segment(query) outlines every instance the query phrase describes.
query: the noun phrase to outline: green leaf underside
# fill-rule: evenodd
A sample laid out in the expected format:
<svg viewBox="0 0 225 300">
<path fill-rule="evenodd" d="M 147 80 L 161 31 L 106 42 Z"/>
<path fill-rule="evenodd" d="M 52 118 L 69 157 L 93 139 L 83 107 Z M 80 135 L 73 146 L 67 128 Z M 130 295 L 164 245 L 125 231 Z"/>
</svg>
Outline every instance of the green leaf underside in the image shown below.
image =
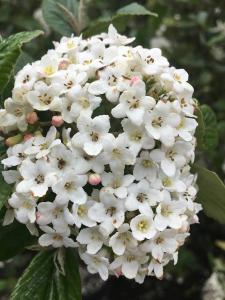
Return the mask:
<svg viewBox="0 0 225 300">
<path fill-rule="evenodd" d="M 34 236 L 32 236 L 24 224 L 19 223 L 16 221 L 11 224 L 6 226 L 0 225 L 0 261 L 3 261 L 13 257 L 14 256 L 23 251 L 25 247 L 35 243 L 36 239 Z"/>
<path fill-rule="evenodd" d="M 30 41 L 34 38 L 42 34 L 42 31 L 38 30 L 30 32 L 22 32 L 15 34 L 4 40 L 0 42 L 0 71 L 1 69 L 0 76 L 0 93 L 2 93 L 10 78 L 17 60 L 20 54 L 22 45 Z"/>
<path fill-rule="evenodd" d="M 207 105 L 200 105 L 202 106 L 197 106 L 195 110 L 195 114 L 197 117 L 198 127 L 197 127 L 195 135 L 197 139 L 197 148 L 200 150 L 213 150 L 217 147 L 219 138 L 217 122 L 216 116 L 212 109 Z"/>
<path fill-rule="evenodd" d="M 70 16 L 69 19 L 66 13 L 67 9 L 70 14 L 71 15 L 75 15 L 77 10 L 78 10 L 78 4 L 76 0 L 44 0 L 42 4 L 42 8 L 43 14 L 45 20 L 52 29 L 60 34 L 66 36 L 70 36 L 73 32 L 74 34 L 74 30 L 71 25 L 70 20 Z M 63 7 L 65 8 L 63 11 Z"/>
<path fill-rule="evenodd" d="M 225 224 L 225 186 L 217 174 L 202 167 L 197 165 L 194 165 L 192 170 L 198 174 L 197 182 L 199 189 L 197 196 L 197 201 L 202 204 L 205 214 L 210 217 L 221 223 Z"/>
<path fill-rule="evenodd" d="M 205 131 L 204 138 L 205 142 L 204 143 L 206 148 L 210 150 L 211 150 L 215 149 L 218 144 L 218 134 L 217 121 L 216 116 L 212 109 L 207 105 L 203 105 L 202 104 L 201 109 L 203 115 L 203 119 L 205 124 Z"/>
<path fill-rule="evenodd" d="M 54 251 L 43 251 L 36 255 L 22 276 L 17 283 L 15 288 L 11 296 L 11 300 L 81 300 L 81 293 L 80 280 L 77 260 L 76 257 L 76 251 L 73 249 L 65 249 L 65 276 L 61 275 L 56 268 L 54 262 Z"/>
</svg>

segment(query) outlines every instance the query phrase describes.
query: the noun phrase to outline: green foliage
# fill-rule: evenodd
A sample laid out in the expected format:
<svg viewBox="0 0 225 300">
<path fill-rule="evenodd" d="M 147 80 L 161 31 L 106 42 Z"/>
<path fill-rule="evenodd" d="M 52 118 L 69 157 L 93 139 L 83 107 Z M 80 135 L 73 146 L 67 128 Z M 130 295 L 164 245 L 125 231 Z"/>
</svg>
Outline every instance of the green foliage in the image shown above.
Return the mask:
<svg viewBox="0 0 225 300">
<path fill-rule="evenodd" d="M 11 36 L 8 38 L 0 42 L 0 71 L 1 69 L 0 76 L 0 93 L 2 93 L 6 85 L 10 79 L 12 73 L 17 60 L 21 52 L 21 48 L 23 44 L 28 42 L 34 38 L 42 34 L 42 31 L 36 30 L 37 31 L 29 32 L 21 32 Z"/>
<path fill-rule="evenodd" d="M 8 260 L 10 258 L 14 256 L 23 251 L 25 247 L 35 243 L 36 238 L 32 236 L 24 224 L 19 223 L 15 221 L 11 224 L 6 226 L 0 225 L 0 261 Z"/>
<path fill-rule="evenodd" d="M 107 30 L 108 26 L 112 23 L 113 24 L 118 28 L 118 27 L 122 30 L 126 25 L 126 20 L 128 17 L 135 16 L 152 16 L 156 17 L 158 15 L 148 10 L 143 6 L 135 2 L 134 2 L 117 10 L 115 14 L 113 16 L 109 17 L 100 18 L 93 22 L 84 32 L 84 36 L 87 37 L 101 32 Z"/>
<path fill-rule="evenodd" d="M 197 182 L 199 189 L 197 196 L 197 201 L 202 204 L 205 214 L 210 217 L 221 223 L 225 224 L 225 186 L 217 174 L 204 168 L 194 164 L 193 171 L 198 174 Z"/>
<path fill-rule="evenodd" d="M 29 266 L 26 270 L 23 275 L 19 280 L 11 296 L 10 300 L 33 300 L 81 300 L 80 278 L 79 277 L 78 263 L 76 257 L 76 253 L 74 249 L 65 249 L 65 261 L 64 259 L 65 276 L 60 274 L 54 263 L 54 255 L 53 251 L 43 251 L 36 255 Z"/>
<path fill-rule="evenodd" d="M 196 113 L 198 124 L 197 130 L 196 131 L 197 145 L 199 150 L 213 150 L 217 147 L 219 138 L 218 131 L 217 119 L 215 114 L 213 110 L 207 105 L 203 105 L 196 107 Z"/>
<path fill-rule="evenodd" d="M 76 0 L 44 0 L 42 4 L 42 9 L 45 20 L 52 29 L 62 35 L 69 36 L 78 30 L 78 26 L 77 22 L 76 15 L 78 8 L 78 4 Z"/>
</svg>

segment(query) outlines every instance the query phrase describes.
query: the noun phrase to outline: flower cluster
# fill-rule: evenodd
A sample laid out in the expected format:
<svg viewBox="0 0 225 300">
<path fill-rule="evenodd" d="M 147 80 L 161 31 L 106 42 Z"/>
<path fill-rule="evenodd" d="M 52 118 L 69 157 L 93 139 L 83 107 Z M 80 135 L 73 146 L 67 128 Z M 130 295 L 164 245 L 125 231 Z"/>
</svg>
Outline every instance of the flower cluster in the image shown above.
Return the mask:
<svg viewBox="0 0 225 300">
<path fill-rule="evenodd" d="M 197 214 L 202 207 L 194 202 L 197 191 L 195 175 L 190 173 L 190 165 L 193 161 L 196 141 L 194 135 L 197 124 L 194 114 L 193 88 L 188 82 L 188 75 L 185 70 L 172 68 L 157 48 L 147 49 L 140 46 L 134 47 L 128 46 L 134 39 L 119 35 L 111 24 L 108 31 L 85 40 L 80 37 L 63 37 L 59 43 L 38 61 L 27 65 L 17 74 L 11 98 L 5 100 L 5 109 L 0 110 L 0 125 L 8 146 L 7 157 L 2 162 L 5 167 L 3 174 L 7 183 L 14 185 L 14 191 L 8 202 L 5 224 L 12 222 L 14 218 L 26 225 L 32 234 L 39 236 L 39 244 L 44 247 L 78 247 L 81 259 L 85 262 L 90 273 L 99 273 L 102 279 L 106 280 L 109 274 L 122 275 L 141 283 L 147 274 L 162 278 L 164 267 L 172 259 L 176 264 L 178 250 L 189 234 L 190 224 L 198 222 Z"/>
</svg>

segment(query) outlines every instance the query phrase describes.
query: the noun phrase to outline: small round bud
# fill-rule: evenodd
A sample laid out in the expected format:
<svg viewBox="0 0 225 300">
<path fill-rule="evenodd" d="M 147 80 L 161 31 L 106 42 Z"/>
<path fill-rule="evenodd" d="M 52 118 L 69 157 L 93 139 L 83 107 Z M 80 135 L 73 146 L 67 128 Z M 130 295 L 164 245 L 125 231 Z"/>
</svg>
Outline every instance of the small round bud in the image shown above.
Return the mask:
<svg viewBox="0 0 225 300">
<path fill-rule="evenodd" d="M 51 124 L 56 127 L 59 127 L 63 125 L 64 121 L 62 117 L 60 116 L 53 116 L 52 119 Z"/>
<path fill-rule="evenodd" d="M 24 141 L 28 141 L 29 139 L 33 138 L 33 135 L 30 133 L 28 133 L 24 135 L 23 139 Z"/>
<path fill-rule="evenodd" d="M 10 137 L 5 140 L 5 144 L 9 147 L 11 147 L 19 143 L 23 140 L 23 136 L 22 134 L 18 134 L 12 137 Z"/>
<path fill-rule="evenodd" d="M 93 185 L 97 185 L 101 182 L 101 178 L 99 174 L 95 173 L 91 173 L 93 174 L 90 174 L 88 180 L 89 184 Z"/>
<path fill-rule="evenodd" d="M 33 112 L 28 113 L 26 117 L 26 119 L 27 123 L 32 125 L 36 123 L 38 121 L 38 117 L 37 113 L 33 111 Z"/>
<path fill-rule="evenodd" d="M 66 70 L 68 67 L 70 63 L 69 60 L 63 59 L 65 60 L 62 60 L 59 64 L 58 69 L 61 70 Z"/>
</svg>

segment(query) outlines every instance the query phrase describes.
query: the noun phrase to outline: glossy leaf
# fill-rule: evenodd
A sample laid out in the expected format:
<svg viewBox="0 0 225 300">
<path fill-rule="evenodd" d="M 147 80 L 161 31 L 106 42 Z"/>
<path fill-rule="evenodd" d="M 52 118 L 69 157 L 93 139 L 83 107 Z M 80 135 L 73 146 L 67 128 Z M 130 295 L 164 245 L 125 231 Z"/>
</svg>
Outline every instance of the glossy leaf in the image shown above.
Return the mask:
<svg viewBox="0 0 225 300">
<path fill-rule="evenodd" d="M 0 93 L 2 93 L 10 78 L 14 69 L 14 67 L 18 58 L 20 54 L 22 45 L 30 41 L 41 34 L 42 34 L 42 31 L 38 30 L 30 32 L 22 32 L 15 34 L 0 42 L 0 71 L 1 69 L 0 76 Z"/>
<path fill-rule="evenodd" d="M 40 252 L 37 256 L 35 256 L 30 265 L 25 271 L 23 275 L 18 282 L 11 296 L 11 300 L 57 300 L 81 300 L 81 292 L 78 265 L 76 258 L 76 253 L 75 249 L 65 249 L 65 256 L 64 260 L 65 268 L 65 276 L 59 273 L 59 272 L 55 265 L 54 260 L 55 253 L 52 251 L 44 251 Z"/>
</svg>

